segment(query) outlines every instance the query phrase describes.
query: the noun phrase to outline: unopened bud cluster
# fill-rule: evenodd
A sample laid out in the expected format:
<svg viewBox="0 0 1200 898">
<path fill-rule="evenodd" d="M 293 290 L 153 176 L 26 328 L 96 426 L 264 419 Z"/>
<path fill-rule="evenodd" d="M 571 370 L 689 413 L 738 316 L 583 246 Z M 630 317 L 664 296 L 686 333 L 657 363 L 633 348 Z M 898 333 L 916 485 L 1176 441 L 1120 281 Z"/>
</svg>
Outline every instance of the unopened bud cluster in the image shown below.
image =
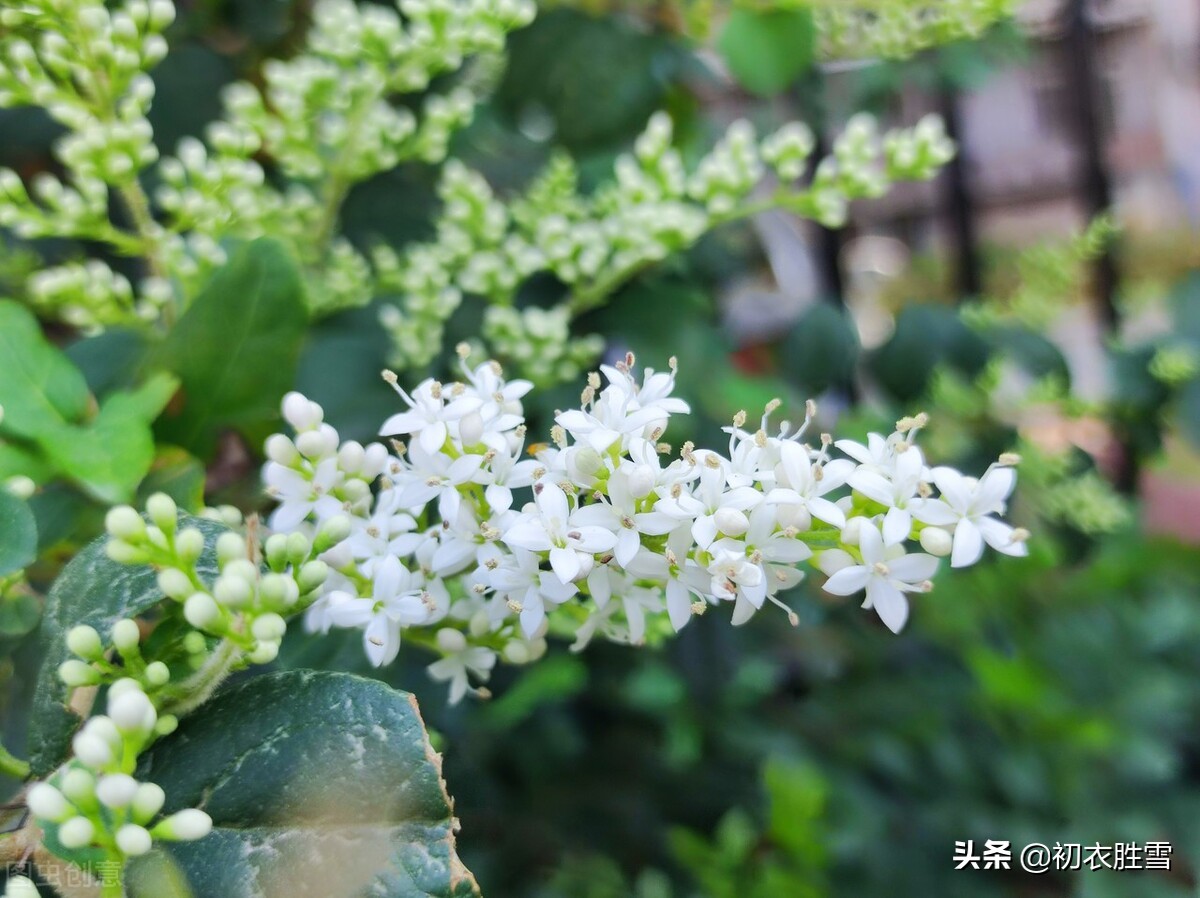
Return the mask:
<svg viewBox="0 0 1200 898">
<path fill-rule="evenodd" d="M 546 632 L 574 632 L 576 649 L 596 636 L 637 645 L 683 627 L 696 614 L 728 602 L 735 625 L 745 622 L 769 601 L 783 608 L 794 624 L 799 618 L 777 596 L 803 578 L 797 564 L 805 561 L 829 576 L 824 589 L 839 596 L 860 593 L 888 627 L 898 632 L 908 616 L 907 594 L 929 591 L 941 556 L 957 568 L 976 563 L 987 545 L 1005 555 L 1024 555 L 1029 534 L 1000 520 L 1015 484 L 1016 454 L 1005 454 L 978 480 L 947 467 L 928 467 L 916 441 L 927 417 L 902 418 L 891 435 L 871 434 L 866 444 L 821 435 L 816 446 L 804 442 L 816 411 L 810 402 L 800 425 L 770 423 L 779 402 L 768 404 L 756 429 L 742 412 L 734 418 L 727 453 L 685 445 L 676 454 L 662 440 L 672 415 L 688 413 L 687 403 L 672 396 L 676 371 L 635 373 L 632 357 L 589 376 L 579 407 L 557 414 L 550 441 L 526 456 L 522 398 L 534 386 L 526 380 L 506 381 L 495 362 L 463 368 L 461 382 L 422 381 L 410 394 L 386 373 L 407 408 L 382 423 L 381 435 L 393 438 L 394 453 L 338 441 L 316 406 L 295 393 L 284 400 L 284 415 L 299 435 L 320 434 L 320 453 L 278 452 L 281 437 L 271 437 L 264 479 L 280 504 L 270 519 L 276 540 L 313 531 L 339 541 L 321 555 L 333 571 L 305 617 L 309 629 L 361 628 L 366 653 L 377 666 L 394 660 L 405 638 L 441 655 L 428 672 L 449 684 L 453 701 L 471 691 L 470 680 L 486 681 L 497 660 L 526 664 L 544 652 Z M 379 486 L 368 502 L 331 497 L 347 477 L 377 474 Z"/>
<path fill-rule="evenodd" d="M 159 717 L 152 701 L 133 678 L 116 681 L 108 690 L 107 713 L 90 717 L 73 739 L 74 758 L 47 781 L 32 785 L 25 798 L 29 809 L 44 829 L 53 827 L 58 842 L 66 849 L 101 849 L 107 859 L 121 862 L 148 853 L 155 841 L 190 841 L 202 838 L 213 828 L 211 818 L 199 809 L 186 809 L 164 817 L 160 814 L 167 798 L 161 786 L 134 778 L 138 756 L 159 736 L 175 728 L 174 717 Z"/>
<path fill-rule="evenodd" d="M 921 50 L 959 40 L 976 38 L 994 24 L 1013 15 L 1019 0 L 891 0 L 887 3 L 848 0 L 848 2 L 815 4 L 813 10 L 821 41 L 821 54 L 827 58 L 878 56 L 891 59 L 908 57 Z"/>
<path fill-rule="evenodd" d="M 854 116 L 834 145 L 833 155 L 818 162 L 810 185 L 797 186 L 809 165 L 815 138 L 805 126 L 792 122 L 761 140 L 747 121 L 736 121 L 690 172 L 673 143 L 673 125 L 666 113 L 656 113 L 630 152 L 616 159 L 613 180 L 587 196 L 580 191 L 574 163 L 558 155 L 524 193 L 507 202 L 498 199 L 485 179 L 456 161 L 445 165 L 438 191 L 443 204 L 435 240 L 410 247 L 402 256 L 389 249 L 377 250 L 372 259 L 380 285 L 401 295 L 400 305 L 385 307 L 380 318 L 394 342 L 393 364 L 421 368 L 441 349 L 444 325 L 468 294 L 488 300 L 483 335 L 492 351 L 519 364 L 521 374 L 540 384 L 577 377 L 594 356 L 596 341 L 569 339 L 570 318 L 598 305 L 639 270 L 696 244 L 700 237 L 719 224 L 767 208 L 783 208 L 833 227 L 844 223 L 849 200 L 880 196 L 894 180 L 928 180 L 954 155 L 938 118 L 926 117 L 914 129 L 890 131 L 881 138 L 872 117 Z M 534 273 L 550 272 L 571 291 L 560 307 L 519 311 L 511 305 L 517 288 Z M 778 184 L 761 202 L 756 196 L 769 174 Z"/>
<path fill-rule="evenodd" d="M 198 633 L 227 640 L 241 649 L 250 663 L 268 663 L 276 657 L 286 629 L 285 617 L 303 610 L 314 599 L 329 570 L 316 556 L 336 540 L 322 531 L 317 534 L 315 543 L 302 533 L 272 536 L 260 549 L 266 571 L 259 562 L 260 547 L 234 531 L 222 534 L 216 541 L 218 573 L 210 586 L 201 579 L 196 566 L 206 542 L 199 528 L 189 527 L 177 531 L 177 510 L 173 501 L 164 494 L 154 494 L 146 504 L 148 523 L 129 505 L 111 509 L 105 521 L 110 537 L 105 549 L 112 559 L 127 564 L 153 564 L 158 570 L 158 585 L 164 596 L 180 604 L 184 618 Z M 298 459 L 301 450 L 284 438 Z M 309 445 L 303 433 L 296 442 Z"/>
</svg>

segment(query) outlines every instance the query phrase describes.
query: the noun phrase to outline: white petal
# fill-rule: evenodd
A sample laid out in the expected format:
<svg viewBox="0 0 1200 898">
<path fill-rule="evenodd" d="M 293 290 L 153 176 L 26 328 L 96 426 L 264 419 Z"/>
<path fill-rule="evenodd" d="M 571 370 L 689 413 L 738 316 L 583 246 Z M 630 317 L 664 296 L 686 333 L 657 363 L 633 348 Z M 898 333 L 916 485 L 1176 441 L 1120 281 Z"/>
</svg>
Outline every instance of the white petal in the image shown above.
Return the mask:
<svg viewBox="0 0 1200 898">
<path fill-rule="evenodd" d="M 824 586 L 824 590 L 836 595 L 851 595 L 865 588 L 868 582 L 872 577 L 870 569 L 862 565 L 851 565 L 836 572 L 828 579 Z"/>
<path fill-rule="evenodd" d="M 845 514 L 837 505 L 826 499 L 818 497 L 814 497 L 807 500 L 806 504 L 812 516 L 838 527 L 844 527 L 846 522 Z"/>
<path fill-rule="evenodd" d="M 899 633 L 908 618 L 908 603 L 903 593 L 890 584 L 880 578 L 873 578 L 867 587 L 867 600 L 877 613 L 886 626 L 894 633 Z"/>
<path fill-rule="evenodd" d="M 983 541 L 978 527 L 968 518 L 962 518 L 955 527 L 951 560 L 951 566 L 955 568 L 968 566 L 977 562 L 983 554 Z"/>
<path fill-rule="evenodd" d="M 666 605 L 670 621 L 677 633 L 690 621 L 692 616 L 690 595 L 685 585 L 677 580 L 671 580 L 666 587 Z"/>
<path fill-rule="evenodd" d="M 906 510 L 893 507 L 886 513 L 883 524 L 883 537 L 886 545 L 896 545 L 909 538 L 912 526 L 911 514 Z"/>
<path fill-rule="evenodd" d="M 887 562 L 890 578 L 911 583 L 919 583 L 932 578 L 936 572 L 938 565 L 938 559 L 934 556 L 923 553 L 913 553 Z"/>
<path fill-rule="evenodd" d="M 566 583 L 571 582 L 581 572 L 581 561 L 578 553 L 574 549 L 554 547 L 550 551 L 550 561 L 552 569 L 561 582 Z"/>
</svg>

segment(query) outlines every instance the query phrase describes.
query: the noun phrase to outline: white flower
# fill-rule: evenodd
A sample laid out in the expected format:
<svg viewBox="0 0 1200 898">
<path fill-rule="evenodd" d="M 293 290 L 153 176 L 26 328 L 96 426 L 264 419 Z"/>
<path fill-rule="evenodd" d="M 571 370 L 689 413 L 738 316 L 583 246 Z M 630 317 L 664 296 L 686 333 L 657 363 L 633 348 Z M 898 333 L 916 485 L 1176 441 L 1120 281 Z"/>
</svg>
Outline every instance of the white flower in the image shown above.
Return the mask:
<svg viewBox="0 0 1200 898">
<path fill-rule="evenodd" d="M 661 536 L 680 526 L 677 520 L 662 512 L 639 512 L 630 484 L 631 472 L 627 468 L 614 471 L 608 480 L 608 495 L 612 504 L 600 502 L 578 509 L 572 518 L 577 522 L 594 526 L 617 533 L 614 555 L 617 562 L 623 567 L 628 565 L 640 548 L 642 535 Z"/>
<path fill-rule="evenodd" d="M 469 645 L 461 631 L 444 627 L 436 635 L 438 646 L 445 656 L 430 664 L 426 669 L 433 680 L 450 683 L 449 702 L 456 705 L 463 697 L 469 688 L 468 673 L 474 674 L 478 678 L 486 681 L 497 660 L 496 653 L 489 648 Z"/>
<path fill-rule="evenodd" d="M 860 590 L 865 590 L 864 608 L 874 608 L 881 619 L 893 632 L 899 632 L 906 622 L 909 608 L 904 593 L 929 591 L 929 579 L 937 570 L 938 558 L 923 553 L 905 554 L 902 545 L 887 546 L 881 533 L 874 524 L 864 524 L 860 527 L 859 542 L 862 563 L 844 565 L 831 576 L 824 586 L 826 591 L 836 595 L 850 595 Z"/>
<path fill-rule="evenodd" d="M 442 385 L 432 379 L 427 379 L 417 386 L 411 396 L 393 382 L 393 387 L 410 407 L 409 411 L 397 413 L 386 420 L 379 431 L 382 436 L 407 435 L 418 435 L 418 443 L 427 454 L 433 454 L 442 449 L 449 435 L 448 422 L 457 421 L 469 413 L 477 411 L 484 405 L 483 400 L 475 396 L 461 395 L 445 404 Z"/>
<path fill-rule="evenodd" d="M 862 466 L 853 471 L 848 478 L 849 485 L 863 495 L 889 508 L 883 523 L 883 534 L 887 544 L 894 544 L 909 537 L 912 527 L 912 517 L 908 504 L 915 497 L 925 469 L 923 455 L 918 447 L 910 446 L 906 451 L 892 453 L 891 466 L 886 469 L 876 466 Z"/>
<path fill-rule="evenodd" d="M 536 497 L 537 514 L 524 514 L 501 538 L 509 545 L 535 552 L 548 552 L 551 566 L 562 583 L 569 583 L 591 571 L 595 554 L 611 550 L 618 540 L 613 533 L 601 527 L 577 522 L 571 514 L 566 494 L 555 484 L 543 483 Z"/>
<path fill-rule="evenodd" d="M 918 519 L 928 524 L 946 527 L 953 526 L 953 546 L 951 554 L 951 566 L 956 568 L 972 565 L 980 559 L 985 542 L 995 550 L 1010 556 L 1025 556 L 1028 550 L 1023 540 L 1018 537 L 1014 528 L 992 516 L 1005 510 L 1005 501 L 1015 488 L 1016 472 L 1011 467 L 994 466 L 977 481 L 947 467 L 933 468 L 932 477 L 941 494 L 939 498 L 913 502 L 912 514 Z"/>
<path fill-rule="evenodd" d="M 564 583 L 552 572 L 540 570 L 540 557 L 535 553 L 518 548 L 491 570 L 486 570 L 480 574 L 480 579 L 505 601 L 517 607 L 522 629 L 528 638 L 533 638 L 545 620 L 547 603 L 553 606 L 561 604 L 577 594 L 577 587 L 572 583 Z"/>
<path fill-rule="evenodd" d="M 396 487 L 401 491 L 396 500 L 399 506 L 409 508 L 422 505 L 437 497 L 440 503 L 448 503 L 448 507 L 444 505 L 440 510 L 452 514 L 459 501 L 458 487 L 470 481 L 483 463 L 483 455 L 467 454 L 455 459 L 440 451 L 427 451 L 422 443 L 417 443 L 409 447 L 408 456 L 413 477 L 403 485 Z"/>
<path fill-rule="evenodd" d="M 356 560 L 362 573 L 369 577 L 373 576 L 375 568 L 384 559 L 391 556 L 403 558 L 413 554 L 424 539 L 424 535 L 416 532 L 416 522 L 412 515 L 406 512 L 396 512 L 386 503 L 380 502 L 370 517 L 365 520 L 358 518 L 354 519 L 357 525 L 347 541 L 348 547 Z"/>
<path fill-rule="evenodd" d="M 760 491 L 748 486 L 726 490 L 727 461 L 714 452 L 704 450 L 695 453 L 698 481 L 691 490 L 681 489 L 658 501 L 654 509 L 680 521 L 692 520 L 691 531 L 696 543 L 706 549 L 720 533 L 716 515 L 724 509 L 743 513 L 759 503 L 763 497 Z"/>
<path fill-rule="evenodd" d="M 790 440 L 783 440 L 780 446 L 780 461 L 775 467 L 777 487 L 768 493 L 766 501 L 771 504 L 802 507 L 814 517 L 837 527 L 845 526 L 845 515 L 839 507 L 823 496 L 843 485 L 853 469 L 852 463 L 844 460 L 832 461 L 822 465 L 814 463 L 808 449 Z"/>
<path fill-rule="evenodd" d="M 335 593 L 330 596 L 329 616 L 338 627 L 364 627 L 364 648 L 374 666 L 388 665 L 398 655 L 401 627 L 426 623 L 431 616 L 430 600 L 424 590 L 424 584 L 420 576 L 411 572 L 394 557 L 388 557 L 379 564 L 373 584 L 372 598 L 363 598 L 344 593 Z"/>
<path fill-rule="evenodd" d="M 296 470 L 273 462 L 266 463 L 263 474 L 268 493 L 280 503 L 269 518 L 269 527 L 278 532 L 290 532 L 311 515 L 322 521 L 341 513 L 343 503 L 332 493 L 345 481 L 335 456 L 319 461 L 310 473 Z"/>
<path fill-rule="evenodd" d="M 540 464 L 536 459 L 519 460 L 520 448 L 513 452 L 497 452 L 487 465 L 479 469 L 472 478 L 474 482 L 485 485 L 485 498 L 492 511 L 499 512 L 509 511 L 513 503 L 513 489 L 531 486 L 533 482 L 533 474 Z"/>
</svg>

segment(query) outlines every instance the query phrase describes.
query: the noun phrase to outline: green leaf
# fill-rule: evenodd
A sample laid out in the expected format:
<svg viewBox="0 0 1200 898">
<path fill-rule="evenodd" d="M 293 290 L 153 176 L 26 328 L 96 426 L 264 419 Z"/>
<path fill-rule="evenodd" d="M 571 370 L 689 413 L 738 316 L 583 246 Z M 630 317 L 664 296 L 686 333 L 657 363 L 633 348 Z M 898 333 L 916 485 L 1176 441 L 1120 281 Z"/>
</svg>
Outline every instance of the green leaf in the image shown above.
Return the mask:
<svg viewBox="0 0 1200 898">
<path fill-rule="evenodd" d="M 972 378 L 978 376 L 986 365 L 989 348 L 981 337 L 964 324 L 954 309 L 941 306 L 921 304 L 905 307 L 897 317 L 895 331 L 889 342 L 876 351 L 870 359 L 870 367 L 882 386 L 896 398 L 903 401 L 911 401 L 923 395 L 935 367 L 945 364 Z"/>
<path fill-rule="evenodd" d="M 206 473 L 203 463 L 182 449 L 172 446 L 159 446 L 150 471 L 138 488 L 137 499 L 141 505 L 152 494 L 162 492 L 170 496 L 181 509 L 191 512 L 198 512 L 204 507 L 204 492 Z"/>
<path fill-rule="evenodd" d="M 854 378 L 855 367 L 859 354 L 859 342 L 854 325 L 846 311 L 828 302 L 820 302 L 805 313 L 784 340 L 780 362 L 780 369 L 799 386 L 804 388 L 812 395 L 820 394 L 832 386 L 850 384 Z"/>
<path fill-rule="evenodd" d="M 139 776 L 163 785 L 168 797 L 167 813 L 189 806 L 201 807 L 214 819 L 214 833 L 197 843 L 176 843 L 169 848 L 197 895 L 242 898 L 277 896 L 324 898 L 462 898 L 479 894 L 473 878 L 457 857 L 453 838 L 457 823 L 440 774 L 441 760 L 431 747 L 413 697 L 373 680 L 334 672 L 284 671 L 253 678 L 223 691 L 182 722 L 178 730 L 155 745 L 144 758 Z M 130 898 L 150 898 L 150 893 L 134 890 Z"/>
<path fill-rule="evenodd" d="M 83 376 L 64 354 L 46 340 L 36 319 L 27 309 L 10 300 L 0 300 L 0 358 L 4 373 L 0 378 L 0 406 L 5 410 L 0 430 L 24 438 L 35 438 L 48 429 L 83 418 L 89 408 L 90 396 Z"/>
<path fill-rule="evenodd" d="M 60 426 L 49 430 L 38 441 L 48 460 L 92 497 L 103 503 L 115 504 L 131 500 L 137 486 L 149 470 L 154 458 L 154 440 L 150 425 L 175 392 L 178 383 L 170 374 L 158 373 L 135 391 L 115 393 L 105 398 L 96 417 L 85 427 Z"/>
<path fill-rule="evenodd" d="M 1178 412 L 1176 419 L 1183 434 L 1189 439 L 1193 446 L 1200 446 L 1200 376 L 1189 381 L 1181 387 L 1178 393 Z"/>
<path fill-rule="evenodd" d="M 165 340 L 155 358 L 155 366 L 176 372 L 182 381 L 182 401 L 160 423 L 160 438 L 206 458 L 222 428 L 236 427 L 256 439 L 265 435 L 265 427 L 277 418 L 279 402 L 293 384 L 308 319 L 299 270 L 280 244 L 263 239 L 242 246 L 195 300 Z"/>
<path fill-rule="evenodd" d="M 811 12 L 803 9 L 760 11 L 737 7 L 730 15 L 718 41 L 718 48 L 734 77 L 746 90 L 765 96 L 777 94 L 788 87 L 812 66 L 815 57 L 816 31 Z"/>
<path fill-rule="evenodd" d="M 112 625 L 118 620 L 142 614 L 162 600 L 155 569 L 147 565 L 124 565 L 111 560 L 105 553 L 106 536 L 94 541 L 77 554 L 57 578 L 48 595 L 40 634 L 44 657 L 35 690 L 29 736 L 30 763 L 36 775 L 44 776 L 60 764 L 67 754 L 70 739 L 82 719 L 67 707 L 68 691 L 58 678 L 57 669 L 70 655 L 65 643 L 65 633 L 73 627 L 82 624 L 93 626 L 107 641 Z M 229 528 L 215 522 L 186 516 L 181 516 L 180 527 L 195 526 L 206 536 L 206 549 L 196 565 L 203 581 L 210 582 L 216 575 L 215 540 Z"/>
<path fill-rule="evenodd" d="M 0 487 L 0 576 L 22 569 L 34 561 L 37 553 L 37 528 L 33 513 L 26 502 Z"/>
</svg>

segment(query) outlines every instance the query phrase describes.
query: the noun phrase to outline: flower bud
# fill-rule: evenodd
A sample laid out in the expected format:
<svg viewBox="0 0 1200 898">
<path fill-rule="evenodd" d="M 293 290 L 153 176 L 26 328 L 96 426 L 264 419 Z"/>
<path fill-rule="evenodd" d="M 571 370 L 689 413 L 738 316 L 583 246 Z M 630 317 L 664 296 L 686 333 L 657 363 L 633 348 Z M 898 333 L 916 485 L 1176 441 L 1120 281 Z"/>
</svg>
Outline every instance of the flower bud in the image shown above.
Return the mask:
<svg viewBox="0 0 1200 898">
<path fill-rule="evenodd" d="M 248 655 L 250 662 L 257 664 L 267 664 L 273 661 L 277 658 L 279 650 L 279 643 L 271 641 L 263 641 L 257 643 L 252 651 Z"/>
<path fill-rule="evenodd" d="M 318 552 L 323 552 L 346 539 L 351 534 L 352 526 L 349 516 L 343 515 L 337 515 L 329 519 L 322 524 L 318 531 L 314 546 Z"/>
<path fill-rule="evenodd" d="M 299 588 L 292 578 L 281 574 L 271 573 L 264 576 L 260 583 L 260 596 L 264 604 L 280 608 L 289 608 L 299 600 Z"/>
<path fill-rule="evenodd" d="M 103 648 L 100 636 L 94 628 L 86 625 L 81 625 L 71 629 L 68 633 L 66 639 L 68 648 L 76 655 L 89 660 L 99 659 L 103 654 Z"/>
<path fill-rule="evenodd" d="M 629 478 L 629 491 L 635 499 L 645 498 L 654 488 L 656 477 L 652 467 L 644 464 L 638 464 L 631 472 Z"/>
<path fill-rule="evenodd" d="M 157 722 L 154 729 L 155 734 L 160 737 L 168 735 L 172 733 L 177 729 L 179 721 L 175 715 L 167 714 L 160 717 Z"/>
<path fill-rule="evenodd" d="M 953 536 L 947 531 L 939 527 L 928 526 L 922 529 L 919 538 L 920 543 L 923 549 L 930 554 L 939 557 L 945 557 L 951 553 L 953 545 Z"/>
<path fill-rule="evenodd" d="M 21 475 L 17 475 L 8 478 L 4 483 L 5 489 L 10 493 L 20 499 L 27 500 L 32 497 L 36 489 L 36 484 L 31 478 Z"/>
<path fill-rule="evenodd" d="M 40 898 L 40 893 L 33 881 L 23 876 L 10 876 L 6 883 L 5 898 Z"/>
<path fill-rule="evenodd" d="M 121 564 L 139 564 L 147 561 L 147 555 L 145 551 L 129 543 L 117 538 L 110 538 L 105 545 L 105 554 L 112 560 Z"/>
<path fill-rule="evenodd" d="M 780 526 L 786 528 L 790 527 L 802 532 L 812 528 L 812 519 L 811 514 L 805 506 L 800 504 L 780 504 L 777 509 L 777 519 Z"/>
<path fill-rule="evenodd" d="M 281 571 L 287 564 L 287 534 L 276 533 L 267 538 L 264 545 L 264 551 L 267 563 L 272 570 Z"/>
<path fill-rule="evenodd" d="M 464 446 L 474 446 L 481 441 L 485 430 L 483 418 L 478 411 L 473 411 L 463 417 L 459 423 L 460 440 Z"/>
<path fill-rule="evenodd" d="M 721 507 L 714 513 L 714 520 L 719 531 L 728 536 L 736 537 L 745 534 L 749 528 L 749 519 L 742 511 L 728 507 Z"/>
<path fill-rule="evenodd" d="M 153 687 L 160 687 L 166 685 L 170 680 L 170 671 L 167 665 L 160 661 L 156 661 L 149 664 L 144 673 L 144 678 L 147 683 Z"/>
<path fill-rule="evenodd" d="M 111 637 L 114 647 L 123 655 L 136 650 L 140 642 L 140 630 L 136 622 L 131 619 L 122 619 L 114 624 L 111 631 Z"/>
<path fill-rule="evenodd" d="M 159 572 L 157 579 L 159 589 L 168 597 L 178 601 L 183 601 L 192 593 L 193 587 L 190 578 L 183 572 L 175 568 L 165 568 Z"/>
<path fill-rule="evenodd" d="M 204 536 L 198 528 L 188 527 L 181 531 L 176 538 L 176 552 L 184 563 L 193 564 L 198 560 L 204 549 L 205 543 Z"/>
<path fill-rule="evenodd" d="M 208 651 L 207 641 L 203 633 L 195 631 L 190 631 L 184 638 L 183 643 L 185 651 L 189 654 L 194 655 L 202 654 Z"/>
<path fill-rule="evenodd" d="M 303 456 L 312 459 L 322 458 L 326 455 L 329 448 L 327 439 L 321 431 L 306 431 L 298 435 L 296 439 L 296 447 Z"/>
<path fill-rule="evenodd" d="M 146 527 L 143 518 L 131 507 L 126 505 L 112 508 L 107 514 L 105 520 L 105 526 L 107 531 L 112 537 L 129 542 L 135 542 L 145 534 Z"/>
<path fill-rule="evenodd" d="M 76 805 L 81 806 L 93 805 L 95 799 L 96 781 L 94 776 L 88 771 L 80 767 L 70 767 L 63 776 L 61 782 L 61 789 L 64 796 Z"/>
<path fill-rule="evenodd" d="M 312 545 L 308 538 L 302 533 L 296 532 L 287 535 L 287 547 L 286 554 L 288 562 L 293 565 L 302 564 L 311 554 Z"/>
<path fill-rule="evenodd" d="M 110 703 L 120 696 L 131 691 L 141 693 L 145 691 L 139 681 L 132 677 L 122 677 L 113 683 L 109 688 L 107 698 Z"/>
<path fill-rule="evenodd" d="M 52 785 L 43 782 L 32 785 L 26 797 L 26 805 L 36 818 L 57 823 L 61 823 L 75 814 L 75 810 L 60 790 Z"/>
<path fill-rule="evenodd" d="M 212 821 L 208 814 L 198 809 L 184 809 L 163 820 L 154 828 L 153 833 L 155 837 L 180 841 L 195 841 L 208 835 L 212 828 Z"/>
<path fill-rule="evenodd" d="M 573 459 L 575 468 L 585 476 L 591 476 L 598 472 L 603 465 L 603 460 L 597 451 L 589 446 L 584 446 L 575 453 Z"/>
<path fill-rule="evenodd" d="M 840 535 L 840 539 L 843 544 L 855 546 L 859 545 L 860 533 L 860 529 L 863 525 L 865 519 L 861 517 L 854 517 L 849 519 L 841 531 Z"/>
<path fill-rule="evenodd" d="M 339 469 L 349 474 L 356 474 L 361 470 L 365 459 L 365 451 L 363 446 L 355 441 L 348 441 L 339 448 L 337 455 Z"/>
<path fill-rule="evenodd" d="M 256 618 L 252 625 L 251 630 L 256 639 L 267 641 L 279 641 L 286 632 L 286 622 L 280 615 L 273 613 L 267 613 Z"/>
<path fill-rule="evenodd" d="M 480 609 L 474 613 L 470 619 L 468 627 L 471 636 L 478 639 L 491 631 L 491 622 L 486 609 Z"/>
<path fill-rule="evenodd" d="M 213 629 L 224 619 L 220 608 L 212 597 L 204 593 L 194 593 L 186 602 L 184 608 L 184 615 L 187 621 L 195 628 L 201 630 Z"/>
<path fill-rule="evenodd" d="M 296 578 L 298 587 L 302 594 L 307 594 L 319 588 L 327 579 L 329 572 L 329 567 L 324 561 L 315 560 L 306 563 L 301 566 Z"/>
<path fill-rule="evenodd" d="M 143 783 L 138 785 L 131 805 L 135 822 L 144 823 L 153 818 L 162 808 L 165 801 L 165 791 L 155 783 Z"/>
<path fill-rule="evenodd" d="M 148 498 L 146 505 L 146 511 L 152 522 L 166 534 L 174 533 L 177 523 L 178 509 L 173 499 L 165 493 L 155 493 Z"/>
<path fill-rule="evenodd" d="M 467 645 L 466 639 L 462 632 L 451 628 L 440 628 L 436 635 L 436 641 L 439 648 L 443 653 L 450 654 L 460 652 L 466 649 Z"/>
<path fill-rule="evenodd" d="M 323 418 L 323 411 L 319 405 L 310 401 L 300 393 L 292 391 L 285 395 L 282 404 L 282 413 L 284 418 L 291 427 L 298 432 L 311 430 L 319 425 Z"/>
<path fill-rule="evenodd" d="M 531 659 L 531 654 L 529 648 L 525 643 L 518 640 L 514 640 L 505 644 L 502 653 L 504 660 L 508 663 L 515 665 L 523 665 L 528 663 Z"/>
<path fill-rule="evenodd" d="M 118 729 L 125 733 L 143 733 L 152 731 L 157 718 L 157 713 L 148 697 L 142 691 L 129 689 L 108 703 L 109 716 Z"/>
<path fill-rule="evenodd" d="M 102 678 L 100 672 L 86 662 L 76 659 L 72 659 L 62 663 L 58 669 L 58 676 L 65 685 L 72 688 L 98 684 Z"/>
<path fill-rule="evenodd" d="M 217 538 L 216 551 L 219 565 L 223 568 L 233 561 L 246 558 L 247 552 L 246 540 L 242 536 L 228 531 Z"/>
<path fill-rule="evenodd" d="M 77 816 L 69 819 L 60 826 L 58 833 L 59 842 L 68 849 L 76 849 L 85 847 L 91 843 L 95 834 L 95 829 L 93 823 L 85 817 Z"/>
<path fill-rule="evenodd" d="M 116 834 L 116 842 L 119 849 L 127 856 L 131 857 L 143 855 L 150 851 L 152 844 L 152 839 L 149 832 L 144 828 L 136 824 L 127 824 L 119 828 Z"/>
<path fill-rule="evenodd" d="M 114 810 L 126 808 L 133 802 L 138 790 L 138 783 L 133 777 L 122 773 L 105 775 L 99 779 L 96 785 L 96 795 L 104 805 Z"/>
<path fill-rule="evenodd" d="M 290 467 L 298 461 L 300 457 L 295 445 L 285 434 L 274 434 L 266 441 L 265 452 L 268 459 L 285 467 Z"/>
</svg>

